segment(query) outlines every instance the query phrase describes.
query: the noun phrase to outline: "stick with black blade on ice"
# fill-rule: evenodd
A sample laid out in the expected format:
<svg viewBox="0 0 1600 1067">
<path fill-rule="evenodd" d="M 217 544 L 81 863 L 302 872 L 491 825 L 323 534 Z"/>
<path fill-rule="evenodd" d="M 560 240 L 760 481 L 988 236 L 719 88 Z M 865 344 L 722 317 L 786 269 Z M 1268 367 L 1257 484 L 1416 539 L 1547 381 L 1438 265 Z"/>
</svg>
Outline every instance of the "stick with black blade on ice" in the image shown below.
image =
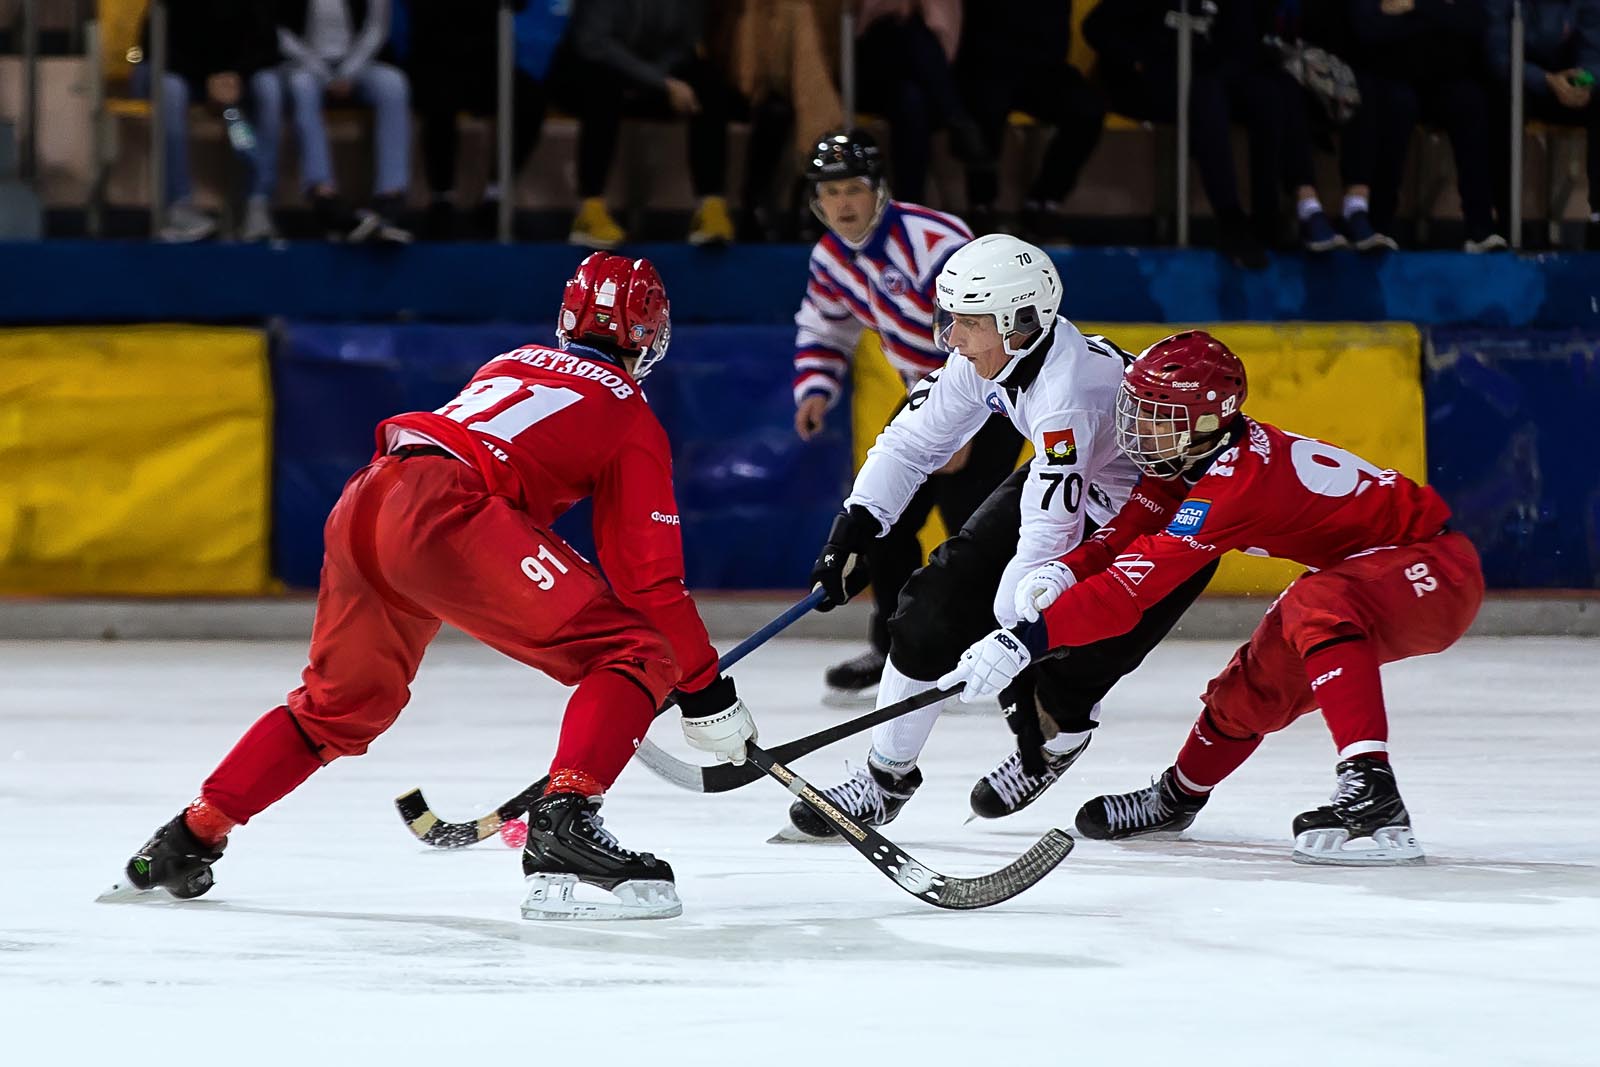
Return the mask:
<svg viewBox="0 0 1600 1067">
<path fill-rule="evenodd" d="M 548 779 L 541 778 L 487 814 L 471 821 L 453 822 L 441 819 L 432 810 L 420 789 L 414 789 L 396 798 L 395 805 L 406 825 L 417 838 L 429 846 L 442 849 L 460 849 L 493 837 L 504 824 L 525 814 L 534 800 L 542 794 Z M 806 597 L 796 603 L 719 659 L 718 671 L 725 671 L 814 609 L 826 596 L 819 585 Z M 657 712 L 658 716 L 675 705 L 670 699 Z M 640 749 L 655 748 L 646 738 Z M 747 781 L 754 781 L 759 775 L 751 774 Z M 797 752 L 787 758 L 795 758 L 802 753 Z"/>
<path fill-rule="evenodd" d="M 1012 863 L 992 873 L 972 878 L 955 877 L 942 874 L 916 860 L 870 826 L 861 825 L 828 801 L 826 797 L 777 759 L 754 743 L 746 743 L 747 760 L 788 789 L 836 830 L 839 836 L 867 858 L 882 873 L 910 894 L 939 908 L 958 910 L 980 909 L 1011 899 L 1038 883 L 1069 855 L 1076 841 L 1061 829 L 1052 829 Z"/>
</svg>

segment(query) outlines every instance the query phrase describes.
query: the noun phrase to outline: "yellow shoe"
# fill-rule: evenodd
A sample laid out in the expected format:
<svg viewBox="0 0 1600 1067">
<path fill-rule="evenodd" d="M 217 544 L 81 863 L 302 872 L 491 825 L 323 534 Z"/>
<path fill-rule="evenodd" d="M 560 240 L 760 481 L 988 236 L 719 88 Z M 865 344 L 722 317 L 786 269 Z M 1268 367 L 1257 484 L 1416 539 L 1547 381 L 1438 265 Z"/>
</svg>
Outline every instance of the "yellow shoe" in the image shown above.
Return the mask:
<svg viewBox="0 0 1600 1067">
<path fill-rule="evenodd" d="M 734 226 L 724 198 L 720 196 L 709 196 L 703 198 L 693 217 L 688 238 L 690 245 L 726 244 L 734 239 Z"/>
<path fill-rule="evenodd" d="M 607 250 L 615 248 L 625 240 L 626 234 L 609 212 L 603 198 L 593 197 L 582 201 L 568 236 L 568 243 L 590 248 Z"/>
</svg>

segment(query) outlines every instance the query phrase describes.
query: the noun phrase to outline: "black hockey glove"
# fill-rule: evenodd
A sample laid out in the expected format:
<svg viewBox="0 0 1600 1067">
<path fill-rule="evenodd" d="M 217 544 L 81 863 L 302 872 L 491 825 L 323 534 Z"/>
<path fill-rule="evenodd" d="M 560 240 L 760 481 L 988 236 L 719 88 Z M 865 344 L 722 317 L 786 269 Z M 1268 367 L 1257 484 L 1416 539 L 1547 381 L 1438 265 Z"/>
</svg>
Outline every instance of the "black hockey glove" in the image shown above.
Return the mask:
<svg viewBox="0 0 1600 1067">
<path fill-rule="evenodd" d="M 815 610 L 826 612 L 845 603 L 865 588 L 871 582 L 865 552 L 880 532 L 879 522 L 861 505 L 854 505 L 836 517 L 826 541 L 810 575 L 810 584 L 822 586 L 826 597 Z"/>
</svg>

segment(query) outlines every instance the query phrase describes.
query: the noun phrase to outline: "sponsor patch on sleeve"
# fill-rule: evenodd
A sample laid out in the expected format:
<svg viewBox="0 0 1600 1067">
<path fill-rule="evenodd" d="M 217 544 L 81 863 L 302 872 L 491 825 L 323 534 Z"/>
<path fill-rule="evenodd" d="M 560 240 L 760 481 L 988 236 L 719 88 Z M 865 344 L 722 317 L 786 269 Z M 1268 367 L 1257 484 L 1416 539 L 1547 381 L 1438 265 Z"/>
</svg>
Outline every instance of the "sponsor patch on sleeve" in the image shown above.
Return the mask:
<svg viewBox="0 0 1600 1067">
<path fill-rule="evenodd" d="M 1071 465 L 1076 463 L 1077 453 L 1074 432 L 1071 428 L 1053 431 L 1048 430 L 1043 432 L 1044 451 L 1047 463 L 1053 465 Z"/>
<path fill-rule="evenodd" d="M 1170 535 L 1179 537 L 1194 535 L 1200 531 L 1212 505 L 1212 500 L 1190 498 L 1184 501 L 1167 526 L 1165 532 Z"/>
</svg>

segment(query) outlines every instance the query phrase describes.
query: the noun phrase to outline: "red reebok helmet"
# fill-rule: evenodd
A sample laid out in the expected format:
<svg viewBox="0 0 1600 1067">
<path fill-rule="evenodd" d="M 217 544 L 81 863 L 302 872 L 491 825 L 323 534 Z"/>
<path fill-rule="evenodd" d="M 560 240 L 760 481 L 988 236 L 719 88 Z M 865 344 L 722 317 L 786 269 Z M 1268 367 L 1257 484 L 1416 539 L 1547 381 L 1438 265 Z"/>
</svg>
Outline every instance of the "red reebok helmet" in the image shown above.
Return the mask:
<svg viewBox="0 0 1600 1067">
<path fill-rule="evenodd" d="M 1142 471 L 1160 477 L 1175 477 L 1193 457 L 1188 452 L 1197 438 L 1210 438 L 1236 421 L 1247 395 L 1246 371 L 1240 359 L 1223 344 L 1202 331 L 1188 331 L 1168 337 L 1147 349 L 1126 370 L 1117 408 L 1117 444 Z"/>
<path fill-rule="evenodd" d="M 660 275 L 648 259 L 631 260 L 604 252 L 594 252 L 585 258 L 565 286 L 556 332 L 561 346 L 595 340 L 604 341 L 616 349 L 638 354 L 632 377 L 642 380 L 665 354 L 670 340 L 670 307 Z"/>
</svg>

